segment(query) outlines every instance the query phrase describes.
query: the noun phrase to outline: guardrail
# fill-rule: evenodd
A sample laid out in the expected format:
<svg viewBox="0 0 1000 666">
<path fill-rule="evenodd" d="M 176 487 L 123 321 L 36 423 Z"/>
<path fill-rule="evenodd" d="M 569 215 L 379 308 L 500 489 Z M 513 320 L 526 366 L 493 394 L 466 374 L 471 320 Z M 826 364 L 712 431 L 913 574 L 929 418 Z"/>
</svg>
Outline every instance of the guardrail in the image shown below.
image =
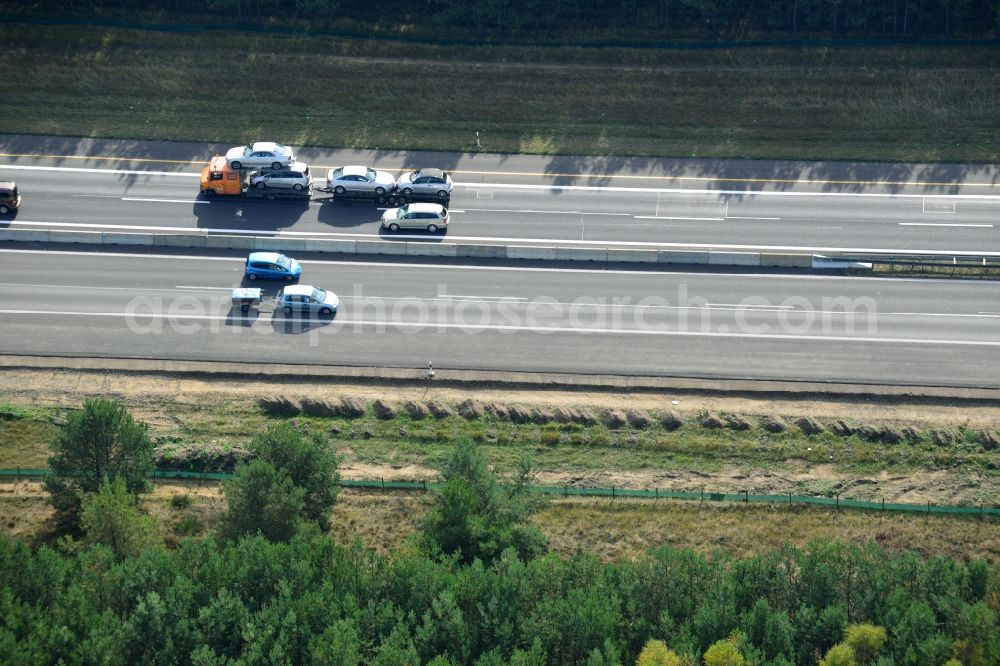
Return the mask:
<svg viewBox="0 0 1000 666">
<path fill-rule="evenodd" d="M 530 486 L 528 491 L 554 496 L 653 499 L 669 499 L 708 502 L 731 502 L 779 505 L 815 505 L 838 509 L 855 509 L 885 512 L 902 512 L 914 514 L 940 514 L 985 516 L 1000 516 L 1000 507 L 935 505 L 931 503 L 919 504 L 856 500 L 833 497 L 801 496 L 790 494 L 751 494 L 747 491 L 740 493 L 715 492 L 703 489 L 697 492 L 609 487 Z M 340 479 L 338 483 L 340 487 L 378 490 L 427 491 L 440 489 L 443 484 L 424 481 L 397 481 Z M 176 470 L 155 470 L 150 476 L 154 481 L 158 479 L 192 479 L 218 481 L 231 479 L 235 474 L 224 472 L 196 472 Z M 53 471 L 46 469 L 0 469 L 0 477 L 27 478 L 49 476 Z"/>
</svg>

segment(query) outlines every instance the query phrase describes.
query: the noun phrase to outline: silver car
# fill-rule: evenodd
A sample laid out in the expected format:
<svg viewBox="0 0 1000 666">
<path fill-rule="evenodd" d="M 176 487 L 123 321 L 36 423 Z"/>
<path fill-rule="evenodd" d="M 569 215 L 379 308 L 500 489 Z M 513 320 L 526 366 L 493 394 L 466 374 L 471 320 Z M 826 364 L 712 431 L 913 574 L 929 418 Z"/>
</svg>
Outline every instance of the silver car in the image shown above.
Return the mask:
<svg viewBox="0 0 1000 666">
<path fill-rule="evenodd" d="M 294 156 L 291 148 L 274 142 L 256 142 L 251 144 L 232 148 L 226 154 L 226 160 L 232 168 L 237 170 L 247 167 L 260 167 L 265 166 L 277 169 L 290 165 L 294 162 Z"/>
<path fill-rule="evenodd" d="M 283 288 L 277 295 L 277 306 L 283 309 L 286 314 L 317 312 L 324 315 L 334 315 L 339 307 L 339 298 L 331 291 L 308 285 L 291 285 Z"/>
<path fill-rule="evenodd" d="M 448 210 L 439 204 L 431 203 L 410 203 L 398 208 L 390 208 L 383 213 L 382 220 L 382 226 L 392 231 L 397 231 L 402 228 L 425 229 L 430 232 L 435 232 L 442 228 L 446 228 L 449 222 Z"/>
<path fill-rule="evenodd" d="M 347 192 L 358 193 L 369 193 L 380 196 L 392 191 L 395 185 L 395 178 L 389 173 L 380 171 L 364 166 L 347 166 L 329 170 L 327 174 L 328 187 L 332 189 L 335 194 L 343 194 Z"/>
<path fill-rule="evenodd" d="M 251 185 L 256 188 L 293 189 L 297 191 L 307 190 L 312 184 L 313 180 L 307 164 L 300 162 L 294 162 L 287 168 L 271 170 L 266 173 L 256 173 L 251 176 Z"/>
<path fill-rule="evenodd" d="M 396 182 L 396 186 L 399 192 L 408 196 L 414 194 L 426 196 L 435 196 L 442 199 L 450 197 L 453 186 L 450 176 L 440 169 L 432 168 L 423 168 L 402 175 Z"/>
</svg>

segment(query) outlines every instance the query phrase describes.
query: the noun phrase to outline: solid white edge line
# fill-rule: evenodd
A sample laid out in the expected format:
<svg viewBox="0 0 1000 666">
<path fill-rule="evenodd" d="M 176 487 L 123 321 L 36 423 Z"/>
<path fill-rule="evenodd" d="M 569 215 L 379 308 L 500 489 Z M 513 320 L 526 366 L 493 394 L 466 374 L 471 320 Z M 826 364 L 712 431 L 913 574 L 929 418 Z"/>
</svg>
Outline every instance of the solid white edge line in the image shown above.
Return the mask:
<svg viewBox="0 0 1000 666">
<path fill-rule="evenodd" d="M 475 324 L 402 322 L 394 321 L 332 319 L 328 324 L 341 328 L 347 326 L 392 326 L 401 328 L 498 331 L 548 333 L 637 335 L 653 336 L 785 340 L 816 342 L 846 342 L 991 347 L 1000 347 L 1000 341 L 948 340 L 921 338 L 900 338 L 856 337 L 825 335 L 806 335 L 709 332 L 654 330 L 554 327 Z M 84 312 L 2 309 L 0 315 L 41 315 L 144 319 L 164 319 L 210 321 L 247 320 L 247 317 L 234 317 L 228 314 L 222 315 L 98 312 Z M 315 321 L 310 318 L 285 321 Z"/>
</svg>

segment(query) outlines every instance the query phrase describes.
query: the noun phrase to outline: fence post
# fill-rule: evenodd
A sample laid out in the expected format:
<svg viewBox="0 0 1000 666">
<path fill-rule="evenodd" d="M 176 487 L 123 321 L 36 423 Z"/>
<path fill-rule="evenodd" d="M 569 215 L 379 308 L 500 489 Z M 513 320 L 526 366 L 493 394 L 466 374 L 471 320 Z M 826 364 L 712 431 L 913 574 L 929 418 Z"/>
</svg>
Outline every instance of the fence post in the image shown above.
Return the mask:
<svg viewBox="0 0 1000 666">
<path fill-rule="evenodd" d="M 882 510 L 883 515 L 885 511 L 885 501 L 884 496 L 881 500 Z"/>
<path fill-rule="evenodd" d="M 836 497 L 836 507 L 839 512 L 839 493 Z"/>
<path fill-rule="evenodd" d="M 789 493 L 788 498 L 789 496 L 789 507 L 792 503 L 792 493 Z"/>
<path fill-rule="evenodd" d="M 704 486 L 702 486 L 701 491 L 700 504 L 700 508 L 703 508 L 704 498 Z"/>
<path fill-rule="evenodd" d="M 654 489 L 655 493 L 655 499 L 658 499 L 658 488 L 656 488 Z"/>
<path fill-rule="evenodd" d="M 568 486 L 566 485 L 564 485 L 564 497 L 568 497 Z"/>
<path fill-rule="evenodd" d="M 616 498 L 615 497 L 615 487 L 613 486 L 611 487 L 612 493 L 612 499 Z"/>
<path fill-rule="evenodd" d="M 748 491 L 746 490 L 744 491 L 745 495 L 745 504 L 748 504 Z"/>
<path fill-rule="evenodd" d="M 384 476 L 379 478 L 381 479 L 381 485 L 383 492 L 385 489 Z"/>
</svg>

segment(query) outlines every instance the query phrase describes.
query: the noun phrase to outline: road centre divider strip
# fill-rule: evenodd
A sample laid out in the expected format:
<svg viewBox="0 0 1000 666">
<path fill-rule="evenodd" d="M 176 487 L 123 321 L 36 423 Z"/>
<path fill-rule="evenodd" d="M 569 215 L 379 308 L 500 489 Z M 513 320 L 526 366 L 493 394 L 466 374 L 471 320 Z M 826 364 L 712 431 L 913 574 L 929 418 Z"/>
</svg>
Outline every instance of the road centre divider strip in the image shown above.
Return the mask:
<svg viewBox="0 0 1000 666">
<path fill-rule="evenodd" d="M 342 240 L 315 238 L 294 238 L 277 235 L 268 236 L 224 235 L 205 232 L 170 234 L 21 229 L 0 229 L 0 242 L 54 243 L 257 250 L 351 254 L 379 254 L 383 255 L 468 258 L 607 263 L 672 264 L 754 267 L 813 268 L 812 254 L 739 252 L 706 250 L 700 251 L 609 247 L 535 246 L 381 240 Z"/>
</svg>

